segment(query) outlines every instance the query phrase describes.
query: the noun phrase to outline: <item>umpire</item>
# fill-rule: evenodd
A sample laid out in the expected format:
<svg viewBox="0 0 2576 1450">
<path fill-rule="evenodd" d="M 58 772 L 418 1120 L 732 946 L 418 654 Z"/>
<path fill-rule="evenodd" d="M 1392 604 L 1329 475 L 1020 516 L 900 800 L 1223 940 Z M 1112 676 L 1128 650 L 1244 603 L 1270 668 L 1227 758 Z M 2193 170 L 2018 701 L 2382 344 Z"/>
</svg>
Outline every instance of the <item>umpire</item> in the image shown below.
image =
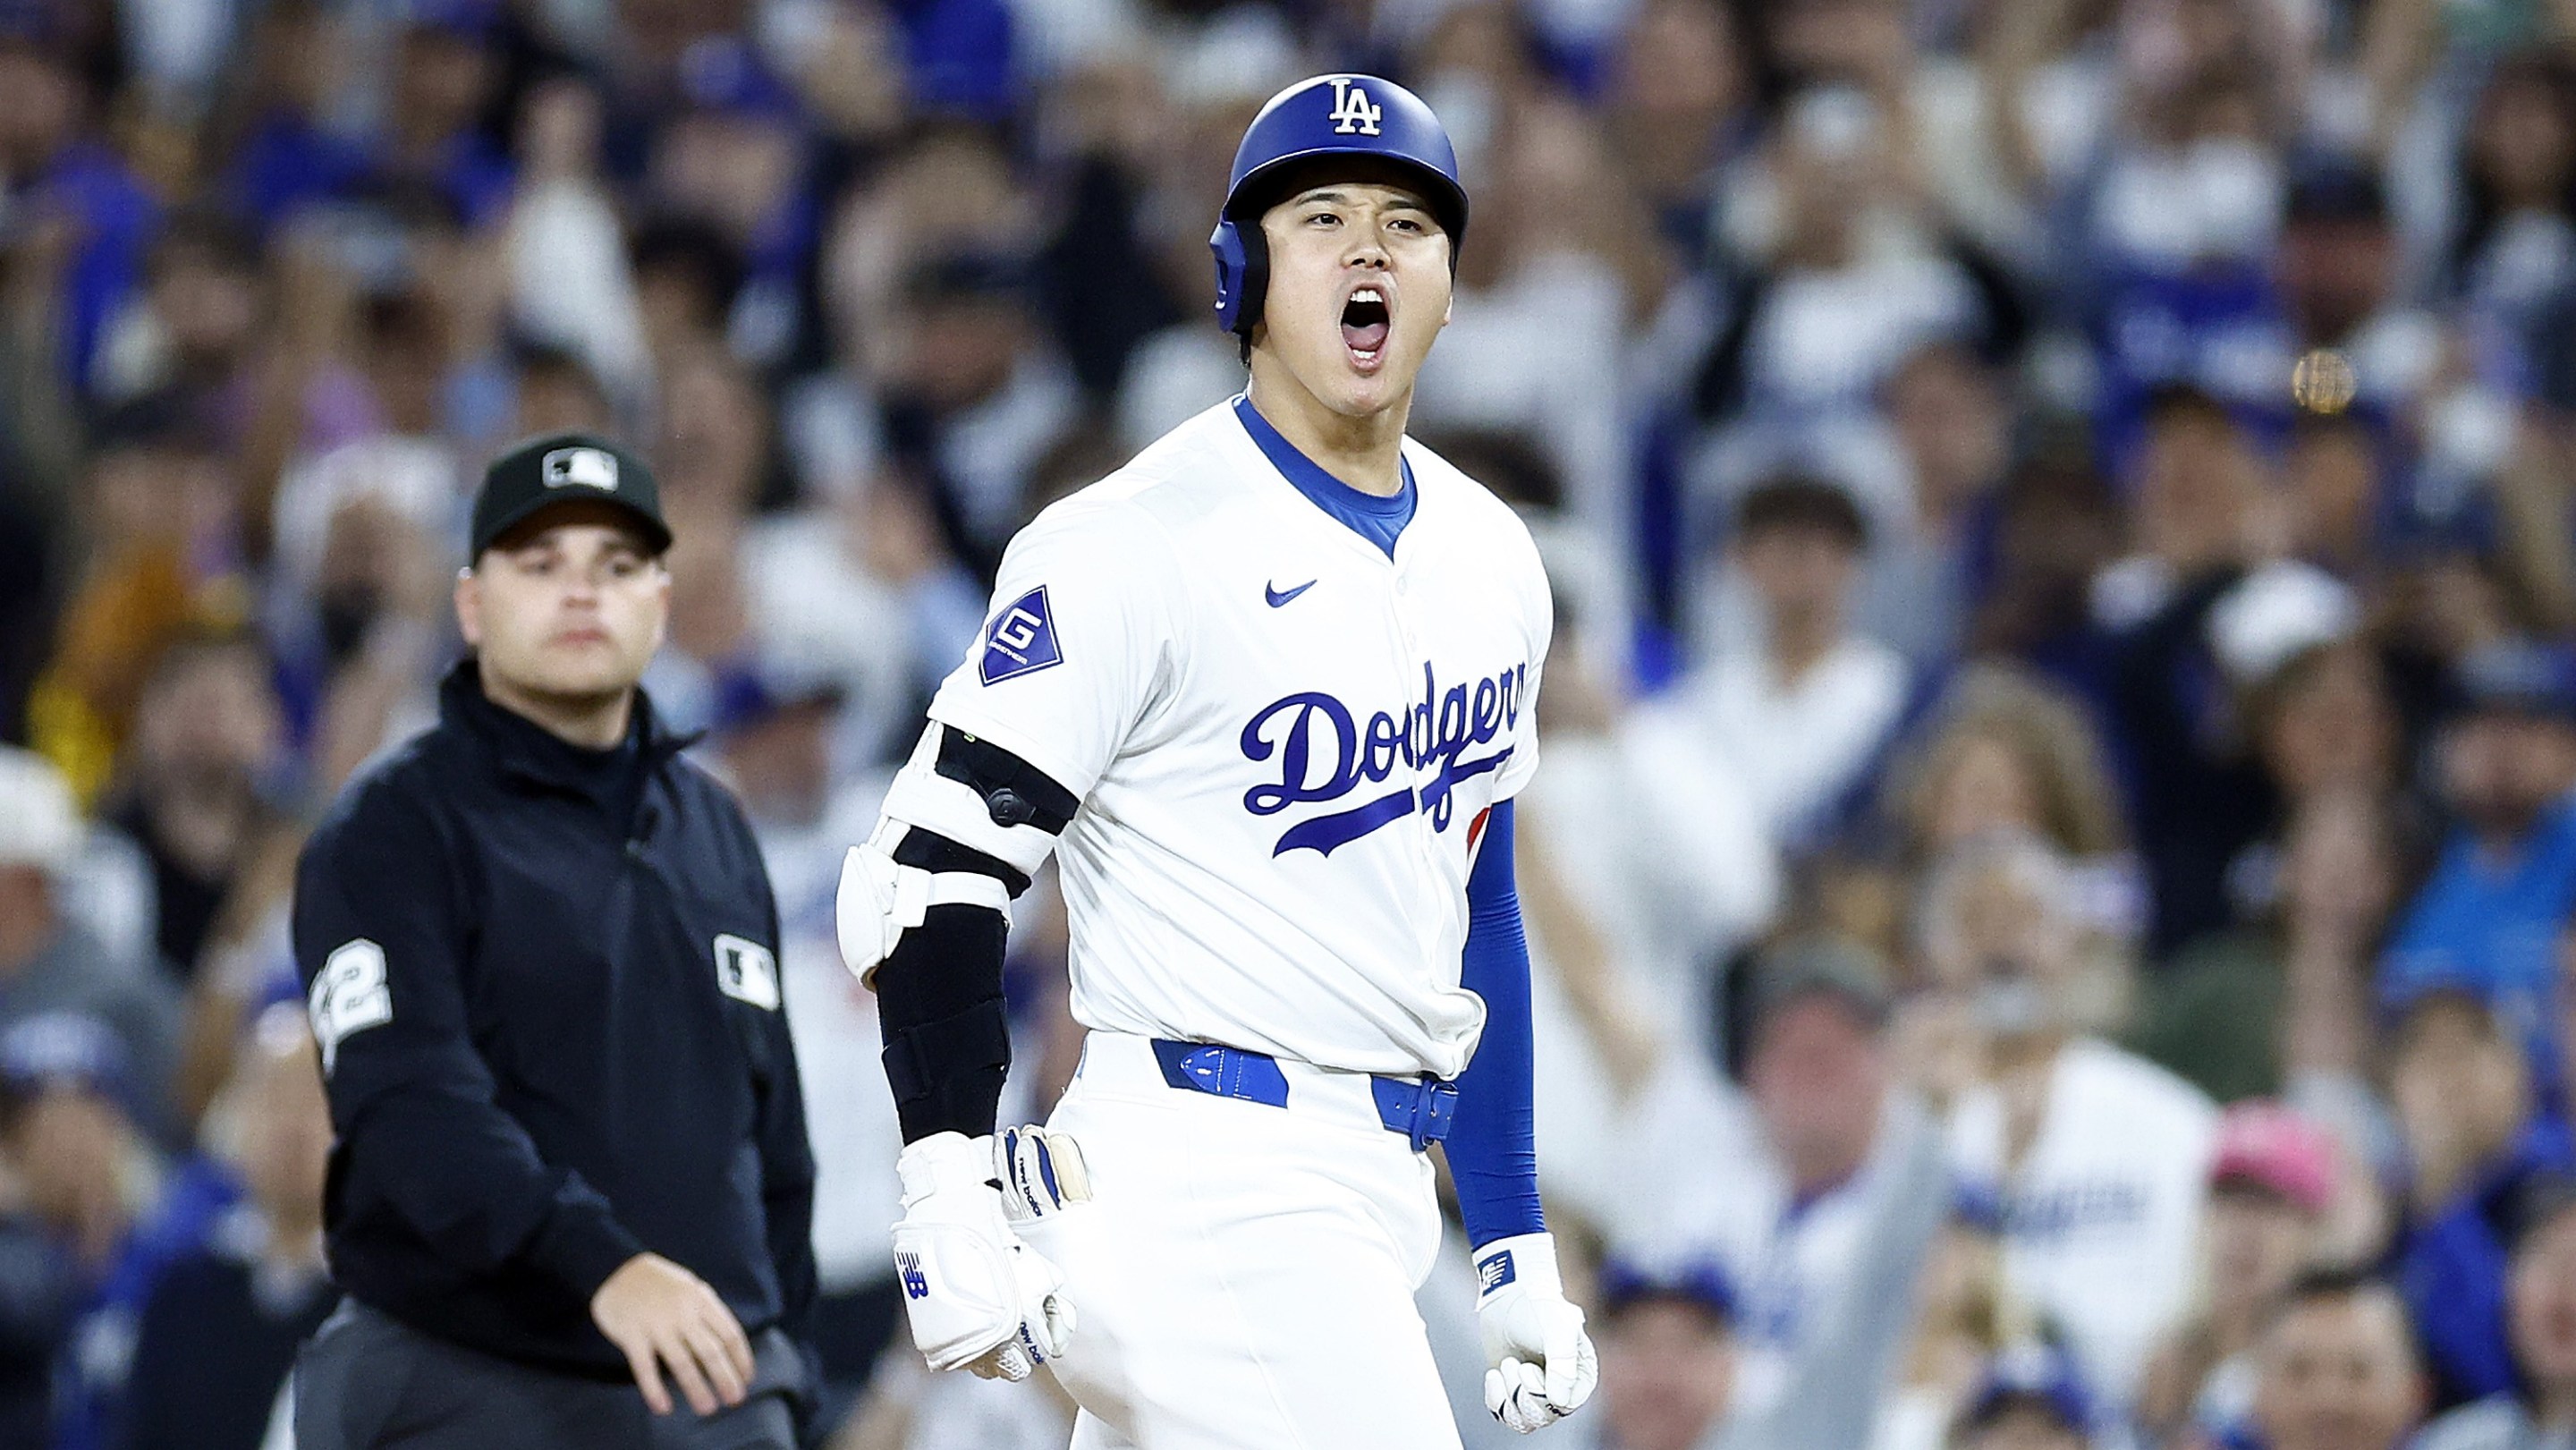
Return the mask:
<svg viewBox="0 0 2576 1450">
<path fill-rule="evenodd" d="M 794 1447 L 811 1388 L 801 1324 L 815 1289 L 809 1234 L 813 1170 L 776 963 L 778 916 L 754 839 L 733 798 L 679 753 L 637 683 L 664 635 L 671 586 L 661 558 L 671 540 L 651 473 L 625 449 L 589 435 L 554 435 L 523 444 L 491 464 L 472 509 L 472 560 L 454 590 L 467 656 L 442 682 L 439 723 L 352 783 L 302 852 L 292 926 L 336 1131 L 324 1203 L 330 1262 L 345 1303 L 302 1352 L 294 1380 L 299 1450 L 400 1446 L 434 1450 Z"/>
</svg>

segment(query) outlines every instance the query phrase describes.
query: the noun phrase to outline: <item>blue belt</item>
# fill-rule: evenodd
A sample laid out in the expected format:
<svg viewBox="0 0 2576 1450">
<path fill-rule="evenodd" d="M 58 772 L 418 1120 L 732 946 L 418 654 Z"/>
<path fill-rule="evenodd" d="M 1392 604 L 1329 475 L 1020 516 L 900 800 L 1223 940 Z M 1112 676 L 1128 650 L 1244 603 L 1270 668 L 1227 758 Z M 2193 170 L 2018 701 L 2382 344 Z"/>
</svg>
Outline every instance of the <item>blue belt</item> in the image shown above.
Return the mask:
<svg viewBox="0 0 2576 1450">
<path fill-rule="evenodd" d="M 1270 1055 L 1213 1044 L 1154 1039 L 1151 1044 L 1165 1080 L 1171 1087 L 1284 1108 L 1288 1100 L 1288 1082 L 1276 1059 Z M 1381 1122 L 1390 1131 L 1406 1136 L 1417 1153 L 1447 1137 L 1454 1121 L 1459 1092 L 1453 1083 L 1432 1077 L 1406 1078 L 1371 1076 L 1370 1085 Z"/>
</svg>

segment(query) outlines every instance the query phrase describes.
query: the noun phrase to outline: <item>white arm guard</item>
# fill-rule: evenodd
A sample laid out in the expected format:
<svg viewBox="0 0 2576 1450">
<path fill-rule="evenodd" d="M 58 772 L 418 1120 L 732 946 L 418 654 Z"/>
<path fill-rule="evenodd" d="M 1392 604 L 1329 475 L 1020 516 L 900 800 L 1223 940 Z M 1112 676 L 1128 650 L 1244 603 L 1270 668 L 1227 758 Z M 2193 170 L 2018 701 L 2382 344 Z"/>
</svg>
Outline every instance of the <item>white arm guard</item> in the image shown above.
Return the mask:
<svg viewBox="0 0 2576 1450">
<path fill-rule="evenodd" d="M 1025 874 L 1034 875 L 1058 841 L 1054 833 L 1029 823 L 1006 824 L 996 817 L 990 797 L 975 786 L 939 773 L 940 744 L 947 728 L 934 720 L 927 725 L 911 756 L 890 784 L 881 810 L 884 821 L 919 827 L 993 858 Z M 901 833 L 886 838 L 889 848 Z"/>
<path fill-rule="evenodd" d="M 836 899 L 836 930 L 844 962 L 863 984 L 872 986 L 873 973 L 896 947 L 905 931 L 922 924 L 929 906 L 959 904 L 983 906 L 1007 914 L 1011 899 L 1003 882 L 990 875 L 972 871 L 935 872 L 896 863 L 885 840 L 900 839 L 905 827 L 891 820 L 879 829 L 877 837 L 848 850 Z"/>
</svg>

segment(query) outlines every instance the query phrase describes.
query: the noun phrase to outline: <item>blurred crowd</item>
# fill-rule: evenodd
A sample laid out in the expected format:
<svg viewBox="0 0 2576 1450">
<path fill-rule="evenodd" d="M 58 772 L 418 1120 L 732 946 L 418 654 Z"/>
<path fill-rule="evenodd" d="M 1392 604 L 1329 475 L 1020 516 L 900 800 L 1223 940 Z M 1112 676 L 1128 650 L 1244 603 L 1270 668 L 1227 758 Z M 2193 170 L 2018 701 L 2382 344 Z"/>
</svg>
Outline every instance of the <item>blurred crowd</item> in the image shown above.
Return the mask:
<svg viewBox="0 0 2576 1450">
<path fill-rule="evenodd" d="M 966 654 L 1000 548 L 1025 517 L 1243 384 L 1234 345 L 1211 326 L 1207 235 L 1242 125 L 1286 81 L 1344 66 L 1401 78 L 1445 119 L 1475 199 L 1452 325 L 1419 386 L 1412 431 L 1524 510 L 1549 565 L 1561 620 L 1540 703 L 1546 763 L 1520 809 L 1521 878 L 1538 968 L 1542 1185 L 1601 1343 L 1601 1396 L 1549 1442 L 1595 1450 L 2503 1450 L 2576 1444 L 2576 5 L 2564 0 L 0 0 L 0 858 L 0 1445 L 238 1450 L 286 1443 L 272 1413 L 295 1345 L 330 1309 L 317 1203 L 329 1137 L 283 923 L 299 835 L 351 773 L 430 719 L 471 484 L 506 441 L 556 427 L 607 429 L 649 454 L 674 531 L 672 637 L 646 688 L 746 802 L 782 902 L 785 977 L 816 1136 L 824 1421 L 843 1450 L 1056 1450 L 1070 1409 L 1042 1388 L 928 1379 L 903 1343 L 887 1247 L 897 1142 L 870 999 L 837 965 L 832 887 L 936 681 Z M 1014 930 L 1015 1115 L 1040 1116 L 1072 1066 L 1061 908 L 1039 889 Z M 1463 1242 L 1421 1300 L 1473 1450 L 1489 1450 Z"/>
</svg>

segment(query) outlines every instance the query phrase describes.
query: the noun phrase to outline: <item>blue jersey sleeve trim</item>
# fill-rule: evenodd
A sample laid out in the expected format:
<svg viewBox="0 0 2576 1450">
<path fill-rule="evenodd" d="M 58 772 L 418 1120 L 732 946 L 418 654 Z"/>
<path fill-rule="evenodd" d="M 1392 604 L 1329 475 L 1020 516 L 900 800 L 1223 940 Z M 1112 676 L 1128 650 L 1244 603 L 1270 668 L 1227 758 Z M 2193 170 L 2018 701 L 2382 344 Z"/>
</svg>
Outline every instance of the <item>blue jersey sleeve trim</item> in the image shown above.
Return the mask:
<svg viewBox="0 0 2576 1450">
<path fill-rule="evenodd" d="M 1503 1238 L 1546 1231 L 1538 1192 L 1534 1136 L 1531 966 L 1516 888 L 1512 802 L 1493 806 L 1467 887 L 1469 923 L 1462 959 L 1462 985 L 1485 1001 L 1487 1017 L 1477 1051 L 1458 1081 L 1460 1096 L 1455 1122 L 1445 1148 L 1472 1247 L 1478 1247 Z"/>
</svg>

